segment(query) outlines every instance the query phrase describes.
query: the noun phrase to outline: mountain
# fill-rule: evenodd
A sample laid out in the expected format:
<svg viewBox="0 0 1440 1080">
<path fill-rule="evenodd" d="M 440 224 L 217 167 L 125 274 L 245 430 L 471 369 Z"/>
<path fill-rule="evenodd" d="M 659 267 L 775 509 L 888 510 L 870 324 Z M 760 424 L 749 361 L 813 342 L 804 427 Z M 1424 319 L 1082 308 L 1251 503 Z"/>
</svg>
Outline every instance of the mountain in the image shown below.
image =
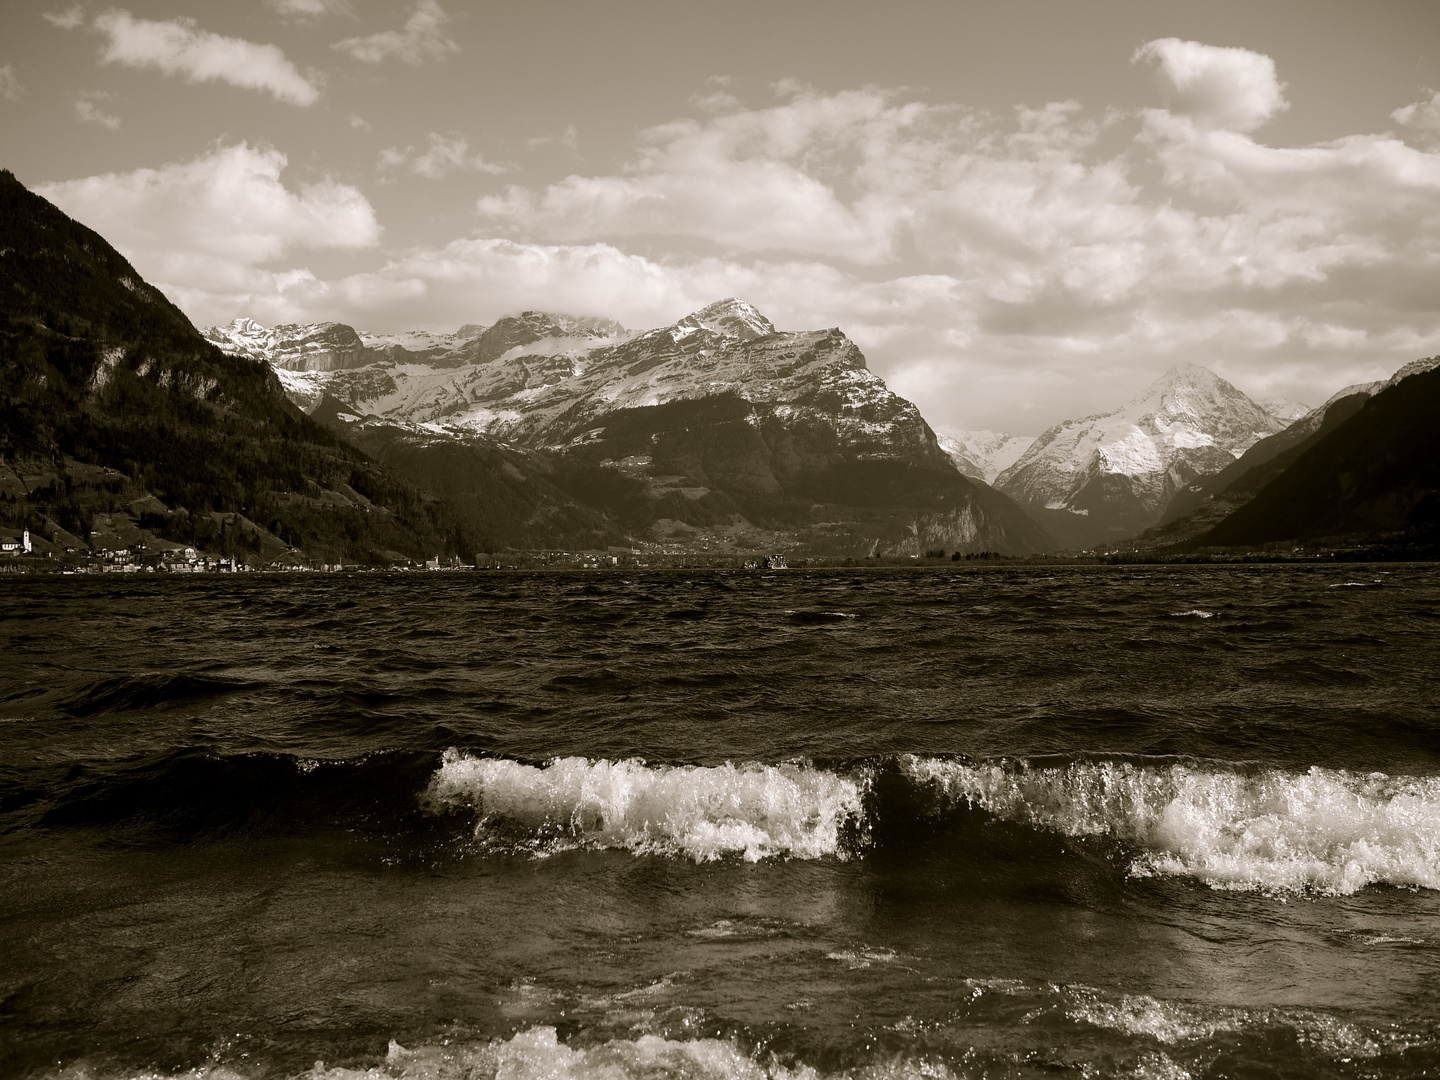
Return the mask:
<svg viewBox="0 0 1440 1080">
<path fill-rule="evenodd" d="M 1314 441 L 1296 460 L 1223 521 L 1191 542 L 1191 546 L 1252 546 L 1300 541 L 1420 544 L 1440 544 L 1440 389 L 1439 358 L 1412 365 L 1413 373 L 1396 378 L 1371 396 L 1351 394 L 1343 402 L 1361 402 L 1355 412 Z"/>
<path fill-rule="evenodd" d="M 1016 462 L 997 476 L 995 487 L 1022 504 L 1067 547 L 1085 548 L 1133 536 L 1156 523 L 1177 490 L 1202 475 L 1219 472 L 1259 440 L 1282 429 L 1283 423 L 1219 376 L 1198 365 L 1184 363 L 1170 370 L 1127 404 L 1110 413 L 1064 422 L 1043 433 Z"/>
<path fill-rule="evenodd" d="M 980 431 L 954 431 L 936 432 L 939 443 L 957 469 L 965 475 L 988 484 L 993 484 L 998 474 L 1016 462 L 1035 441 L 1035 436 L 1012 436 L 1006 432 Z"/>
<path fill-rule="evenodd" d="M 1347 386 L 1283 430 L 1256 443 L 1236 461 L 1218 473 L 1203 477 L 1176 492 L 1157 526 L 1138 539 L 1137 547 L 1173 546 L 1193 539 L 1220 523 L 1298 460 L 1308 449 L 1363 408 L 1371 397 L 1412 375 L 1435 368 L 1440 362 L 1440 357 L 1412 361 L 1389 379 Z"/>
<path fill-rule="evenodd" d="M 535 351 L 624 335 L 624 328 L 610 320 L 584 319 L 531 311 L 502 319 L 490 326 L 468 324 L 450 335 L 418 330 L 400 334 L 368 334 L 341 323 L 283 324 L 268 329 L 245 317 L 228 324 L 204 329 L 204 337 L 228 354 L 264 360 L 277 370 L 297 372 L 326 372 L 363 367 L 381 361 L 422 364 L 435 368 L 451 368 L 472 363 L 486 363 L 515 348 L 546 343 Z"/>
<path fill-rule="evenodd" d="M 189 545 L 258 562 L 304 553 L 330 561 L 386 561 L 447 551 L 473 552 L 477 546 L 439 504 L 404 483 L 292 406 L 269 364 L 226 354 L 202 337 L 183 314 L 96 233 L 72 220 L 5 171 L 0 173 L 0 480 L 0 526 L 25 527 L 63 548 L 146 545 L 150 549 Z"/>
<path fill-rule="evenodd" d="M 1291 424 L 1309 414 L 1313 410 L 1308 406 L 1302 403 L 1281 399 L 1272 399 L 1258 403 L 1262 408 L 1283 424 Z"/>
<path fill-rule="evenodd" d="M 357 369 L 277 371 L 295 402 L 427 489 L 471 510 L 473 525 L 516 546 L 554 545 L 582 521 L 584 534 L 715 551 L 737 551 L 778 546 L 811 553 L 917 555 L 927 552 L 1031 552 L 1049 549 L 1054 542 L 1008 499 L 959 474 L 916 409 L 867 369 L 861 351 L 838 329 L 781 333 L 750 304 L 731 297 L 663 327 L 629 336 L 615 324 L 533 312 L 494 324 L 510 333 L 487 348 L 468 348 L 458 367 L 381 360 Z M 491 497 L 498 484 L 506 489 L 503 512 Z"/>
</svg>

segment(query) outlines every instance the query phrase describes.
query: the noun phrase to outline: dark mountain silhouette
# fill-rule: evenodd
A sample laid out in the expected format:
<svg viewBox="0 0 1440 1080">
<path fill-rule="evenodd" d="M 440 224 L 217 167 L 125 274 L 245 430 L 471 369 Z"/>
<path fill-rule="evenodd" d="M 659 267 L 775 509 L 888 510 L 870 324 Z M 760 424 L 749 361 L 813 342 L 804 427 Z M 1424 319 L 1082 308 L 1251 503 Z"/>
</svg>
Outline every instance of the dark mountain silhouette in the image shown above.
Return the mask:
<svg viewBox="0 0 1440 1080">
<path fill-rule="evenodd" d="M 0 516 L 48 535 L 63 525 L 67 535 L 85 543 L 97 515 L 154 540 L 196 544 L 258 559 L 296 548 L 326 559 L 376 561 L 448 551 L 469 552 L 479 546 L 444 505 L 416 491 L 291 405 L 267 364 L 225 354 L 203 338 L 186 317 L 95 232 L 72 220 L 5 171 L 0 172 L 0 457 L 13 481 L 6 486 Z"/>
<path fill-rule="evenodd" d="M 1213 528 L 1193 539 L 1188 546 L 1255 546 L 1291 541 L 1433 543 L 1440 541 L 1440 406 L 1440 372 L 1440 368 L 1409 376 L 1365 401 L 1355 413 L 1323 434 L 1249 500 Z"/>
<path fill-rule="evenodd" d="M 1203 477 L 1178 492 L 1168 507 L 1161 524 L 1137 538 L 1136 545 L 1143 548 L 1184 543 L 1213 528 L 1279 476 L 1312 446 L 1360 410 L 1369 398 L 1369 393 L 1356 393 L 1331 401 L 1312 418 L 1307 416 L 1284 430 L 1257 443 L 1221 472 Z"/>
</svg>

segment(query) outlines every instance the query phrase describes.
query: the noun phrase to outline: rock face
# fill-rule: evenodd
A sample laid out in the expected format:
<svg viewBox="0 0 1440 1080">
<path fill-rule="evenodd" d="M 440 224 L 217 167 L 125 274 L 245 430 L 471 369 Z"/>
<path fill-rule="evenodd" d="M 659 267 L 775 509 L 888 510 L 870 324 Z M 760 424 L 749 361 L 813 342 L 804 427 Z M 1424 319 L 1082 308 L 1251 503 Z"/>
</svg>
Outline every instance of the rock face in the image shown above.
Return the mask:
<svg viewBox="0 0 1440 1080">
<path fill-rule="evenodd" d="M 1257 441 L 1282 429 L 1285 424 L 1220 377 L 1199 365 L 1183 364 L 1172 369 L 1126 405 L 1110 413 L 1062 423 L 1043 433 L 1018 461 L 997 476 L 996 487 L 1026 507 L 1067 546 L 1088 547 L 1130 537 L 1155 524 L 1176 492 L 1200 476 L 1221 471 Z"/>
<path fill-rule="evenodd" d="M 283 324 L 267 330 L 250 319 L 241 318 L 224 327 L 210 327 L 203 332 L 206 338 L 229 354 L 264 360 L 277 370 L 326 372 L 362 366 L 375 358 L 352 327 L 334 322 L 312 324 Z"/>
<path fill-rule="evenodd" d="M 1034 552 L 1054 546 L 1050 538 L 1007 499 L 959 474 L 914 405 L 892 393 L 867 367 L 859 349 L 838 329 L 781 333 L 753 306 L 732 298 L 708 306 L 669 326 L 626 337 L 616 324 L 532 312 L 500 322 L 460 346 L 467 359 L 457 367 L 383 360 L 352 369 L 279 371 L 293 400 L 317 416 L 330 416 L 351 438 L 433 491 L 449 482 L 429 472 L 432 462 L 466 450 L 479 474 L 503 474 L 496 447 L 512 455 L 504 464 L 533 474 L 629 536 L 715 551 L 775 543 L 823 553 L 917 555 L 932 550 Z M 492 518 L 482 522 L 487 534 L 499 535 L 506 523 Z M 534 521 L 511 528 L 517 547 Z"/>
</svg>

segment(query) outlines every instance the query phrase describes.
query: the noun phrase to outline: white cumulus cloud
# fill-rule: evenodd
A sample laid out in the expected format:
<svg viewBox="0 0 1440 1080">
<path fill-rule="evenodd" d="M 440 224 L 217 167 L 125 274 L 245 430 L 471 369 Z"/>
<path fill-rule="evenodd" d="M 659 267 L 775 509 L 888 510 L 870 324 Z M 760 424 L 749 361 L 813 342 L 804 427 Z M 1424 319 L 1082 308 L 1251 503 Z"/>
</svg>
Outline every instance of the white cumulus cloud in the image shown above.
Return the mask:
<svg viewBox="0 0 1440 1080">
<path fill-rule="evenodd" d="M 1409 104 L 1394 111 L 1391 116 L 1398 123 L 1416 133 L 1423 141 L 1440 143 L 1440 92 L 1432 92 L 1430 99 Z"/>
<path fill-rule="evenodd" d="M 269 270 L 265 265 L 305 248 L 364 249 L 379 243 L 381 230 L 369 201 L 355 188 L 328 179 L 291 188 L 280 179 L 288 159 L 277 150 L 240 144 L 219 147 L 193 161 L 38 186 L 39 193 L 113 243 L 147 279 L 165 291 L 194 318 L 205 322 L 276 290 L 276 283 L 295 277 L 293 269 Z"/>
<path fill-rule="evenodd" d="M 66 30 L 74 30 L 83 24 L 85 20 L 83 10 L 78 3 L 63 11 L 42 13 L 42 17 L 56 27 Z"/>
<path fill-rule="evenodd" d="M 101 51 L 101 61 L 139 68 L 155 68 L 168 75 L 182 76 L 192 83 L 220 81 L 242 88 L 265 92 L 282 101 L 301 106 L 311 105 L 319 98 L 319 88 L 301 73 L 278 46 L 218 35 L 198 28 L 194 20 L 182 17 L 167 22 L 138 18 L 123 10 L 110 10 L 96 17 L 91 25 L 108 39 Z"/>
<path fill-rule="evenodd" d="M 450 53 L 458 51 L 458 46 L 445 30 L 450 18 L 436 0 L 419 0 L 401 29 L 385 31 L 366 36 L 351 37 L 335 43 L 334 48 L 364 62 L 377 63 L 393 58 L 412 65 L 442 60 Z"/>
<path fill-rule="evenodd" d="M 1202 127 L 1247 132 L 1256 129 L 1288 106 L 1271 57 L 1245 49 L 1220 47 L 1174 38 L 1152 40 L 1137 51 L 1133 59 L 1153 62 L 1173 95 L 1171 111 L 1186 116 Z"/>
</svg>

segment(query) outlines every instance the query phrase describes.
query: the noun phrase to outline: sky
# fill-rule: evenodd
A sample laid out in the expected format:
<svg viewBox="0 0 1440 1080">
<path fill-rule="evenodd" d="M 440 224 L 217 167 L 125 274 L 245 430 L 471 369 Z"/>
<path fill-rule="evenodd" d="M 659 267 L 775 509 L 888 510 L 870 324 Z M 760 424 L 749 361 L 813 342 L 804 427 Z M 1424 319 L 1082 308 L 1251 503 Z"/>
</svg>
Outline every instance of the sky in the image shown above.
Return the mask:
<svg viewBox="0 0 1440 1080">
<path fill-rule="evenodd" d="M 335 319 L 365 331 L 450 330 L 531 309 L 611 317 L 636 330 L 667 324 L 722 296 L 744 297 L 784 329 L 842 328 L 863 350 L 870 366 L 939 428 L 1036 434 L 1061 420 L 1115 409 L 1180 360 L 1207 365 L 1258 400 L 1319 403 L 1346 384 L 1379 378 L 1440 348 L 1440 10 L 1435 0 L 1188 0 L 1043 0 L 903 2 L 540 0 L 483 4 L 449 0 L 120 0 L 121 4 L 12 0 L 0 12 L 0 166 L 105 237 L 201 327 L 247 316 L 267 325 Z"/>
</svg>

